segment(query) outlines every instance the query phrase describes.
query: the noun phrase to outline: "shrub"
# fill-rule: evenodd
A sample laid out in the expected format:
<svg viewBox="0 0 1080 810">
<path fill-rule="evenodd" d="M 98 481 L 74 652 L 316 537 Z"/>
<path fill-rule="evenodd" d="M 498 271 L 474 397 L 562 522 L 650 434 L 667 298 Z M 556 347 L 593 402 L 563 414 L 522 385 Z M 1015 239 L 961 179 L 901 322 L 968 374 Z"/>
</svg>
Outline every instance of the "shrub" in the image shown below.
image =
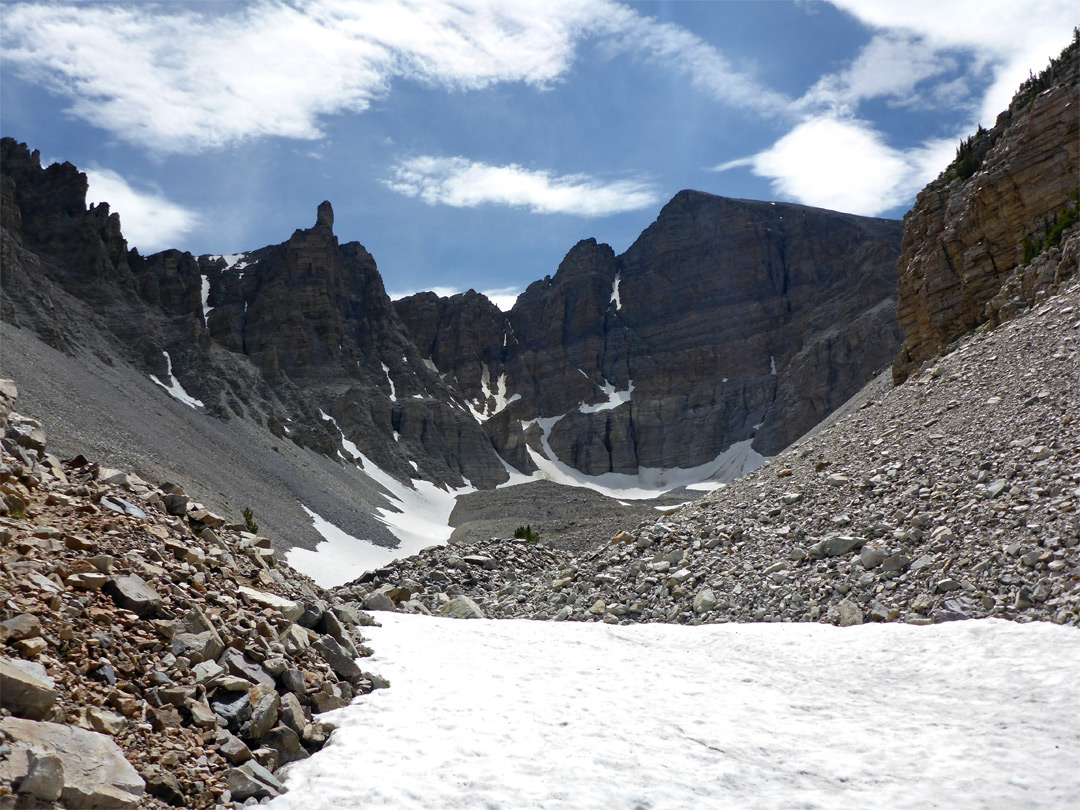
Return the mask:
<svg viewBox="0 0 1080 810">
<path fill-rule="evenodd" d="M 533 531 L 530 525 L 518 526 L 513 535 L 515 539 L 522 539 L 528 542 L 537 542 L 539 539 L 539 534 Z"/>
<path fill-rule="evenodd" d="M 244 508 L 242 513 L 244 518 L 246 530 L 253 534 L 258 534 L 259 530 L 259 526 L 256 522 L 255 524 L 253 511 L 249 508 Z"/>
</svg>

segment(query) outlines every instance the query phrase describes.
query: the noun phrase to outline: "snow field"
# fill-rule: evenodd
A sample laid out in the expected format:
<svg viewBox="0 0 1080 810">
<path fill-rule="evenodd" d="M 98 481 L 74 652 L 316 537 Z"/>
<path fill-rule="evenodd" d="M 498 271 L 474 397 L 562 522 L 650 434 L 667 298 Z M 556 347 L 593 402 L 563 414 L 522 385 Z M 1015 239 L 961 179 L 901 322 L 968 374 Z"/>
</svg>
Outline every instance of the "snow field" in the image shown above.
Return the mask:
<svg viewBox="0 0 1080 810">
<path fill-rule="evenodd" d="M 1080 805 L 1080 630 L 1052 625 L 983 620 L 922 627 L 893 624 L 840 628 L 808 624 L 647 625 L 627 626 L 517 621 L 454 620 L 379 613 L 383 627 L 365 629 L 377 654 L 363 665 L 393 684 L 333 714 L 340 727 L 325 750 L 288 769 L 289 793 L 269 804 L 275 810 L 420 810 L 510 809 L 684 810 L 688 808 L 892 808 L 1074 808 Z"/>
</svg>

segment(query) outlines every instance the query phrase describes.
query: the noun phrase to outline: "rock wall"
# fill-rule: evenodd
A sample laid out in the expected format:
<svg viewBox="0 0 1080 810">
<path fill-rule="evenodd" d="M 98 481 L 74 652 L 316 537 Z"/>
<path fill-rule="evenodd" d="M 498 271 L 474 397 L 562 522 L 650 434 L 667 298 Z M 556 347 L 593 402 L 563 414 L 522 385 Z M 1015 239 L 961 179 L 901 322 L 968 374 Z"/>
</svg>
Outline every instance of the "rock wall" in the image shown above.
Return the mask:
<svg viewBox="0 0 1080 810">
<path fill-rule="evenodd" d="M 901 339 L 894 312 L 895 257 L 899 246 L 900 224 L 787 204 L 728 199 L 684 190 L 665 206 L 655 223 L 622 255 L 590 238 L 571 248 L 554 276 L 530 284 L 501 323 L 490 304 L 474 293 L 441 301 L 428 292 L 396 303 L 398 311 L 422 350 L 476 407 L 486 408 L 488 434 L 506 459 L 521 469 L 531 469 L 524 444 L 540 450 L 538 419 L 556 419 L 544 438 L 560 460 L 587 474 L 636 473 L 642 468 L 693 467 L 713 460 L 735 443 L 752 439 L 754 450 L 769 456 L 790 443 L 854 393 L 892 358 Z M 493 391 L 504 373 L 502 396 L 488 400 L 477 380 L 484 365 Z M 482 323 L 464 347 L 447 339 L 462 324 Z M 460 346 L 465 366 L 447 348 Z"/>
<path fill-rule="evenodd" d="M 956 162 L 918 195 L 915 205 L 904 219 L 904 235 L 899 266 L 898 315 L 905 341 L 894 363 L 894 379 L 899 383 L 960 336 L 983 323 L 995 324 L 1040 293 L 1055 291 L 1062 280 L 1076 272 L 1080 250 L 1065 236 L 1058 247 L 1049 247 L 1036 263 L 1027 261 L 1024 253 L 1046 237 L 1057 219 L 1078 208 L 1077 190 L 1080 185 L 1080 48 L 1075 41 L 1045 73 L 1024 85 L 990 131 L 981 131 L 965 144 Z"/>
</svg>

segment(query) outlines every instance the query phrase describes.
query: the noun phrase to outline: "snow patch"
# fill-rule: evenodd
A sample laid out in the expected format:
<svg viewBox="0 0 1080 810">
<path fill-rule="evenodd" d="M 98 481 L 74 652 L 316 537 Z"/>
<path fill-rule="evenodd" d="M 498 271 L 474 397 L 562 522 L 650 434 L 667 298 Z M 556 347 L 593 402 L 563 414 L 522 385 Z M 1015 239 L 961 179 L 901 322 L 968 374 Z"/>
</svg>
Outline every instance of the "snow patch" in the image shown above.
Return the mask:
<svg viewBox="0 0 1080 810">
<path fill-rule="evenodd" d="M 482 396 L 480 402 L 475 401 L 466 403 L 477 422 L 483 422 L 500 412 L 510 404 L 521 399 L 521 395 L 517 394 L 507 397 L 506 373 L 500 375 L 494 390 L 490 387 L 490 370 L 485 362 L 482 366 L 481 388 Z M 487 411 L 489 399 L 494 399 L 494 405 Z"/>
<path fill-rule="evenodd" d="M 287 793 L 269 803 L 270 810 L 358 810 L 375 807 L 409 810 L 635 808 L 811 808 L 816 810 L 1031 807 L 1080 807 L 1080 769 L 1075 768 L 1080 731 L 1080 629 L 1038 622 L 1022 624 L 990 619 L 918 627 L 896 623 L 840 628 L 816 624 L 630 625 L 512 620 L 458 620 L 380 612 L 380 626 L 363 628 L 375 653 L 363 666 L 393 683 L 328 716 L 338 725 L 329 745 L 316 755 L 287 767 Z"/>
<path fill-rule="evenodd" d="M 204 317 L 204 323 L 208 322 L 208 317 L 212 309 L 209 305 L 210 285 L 209 277 L 206 273 L 201 276 L 201 294 Z"/>
<path fill-rule="evenodd" d="M 607 397 L 606 401 L 589 405 L 582 403 L 578 409 L 581 413 L 588 414 L 614 409 L 625 403 L 629 402 L 634 388 L 634 382 L 629 380 L 627 389 L 624 391 L 616 391 L 614 385 L 610 383 L 605 379 L 604 385 L 600 387 Z"/>
<path fill-rule="evenodd" d="M 389 505 L 377 508 L 374 515 L 399 541 L 397 548 L 388 548 L 355 538 L 302 506 L 312 519 L 314 527 L 325 539 L 314 551 L 298 548 L 291 549 L 286 556 L 287 562 L 299 571 L 309 576 L 322 587 L 331 587 L 350 581 L 366 571 L 381 567 L 395 560 L 410 556 L 429 546 L 446 544 L 453 530 L 448 523 L 458 495 L 476 491 L 467 479 L 462 488 L 445 490 L 425 480 L 413 480 L 410 485 L 404 484 L 378 467 L 371 459 L 357 452 L 362 472 L 382 488 Z"/>
<path fill-rule="evenodd" d="M 342 447 L 351 455 L 353 460 L 360 458 L 361 454 L 356 444 L 350 440 L 346 438 L 342 430 L 334 418 L 320 409 L 319 412 L 322 419 L 330 422 L 337 428 L 341 437 Z"/>
<path fill-rule="evenodd" d="M 171 357 L 167 351 L 162 351 L 167 363 L 167 371 L 166 378 L 170 380 L 168 385 L 155 375 L 151 374 L 149 376 L 151 380 L 166 390 L 168 394 L 178 401 L 192 408 L 200 408 L 204 407 L 203 402 L 189 395 L 172 373 L 172 368 Z"/>
<path fill-rule="evenodd" d="M 770 355 L 770 374 L 775 377 L 777 374 L 775 359 L 773 355 Z"/>
<path fill-rule="evenodd" d="M 621 272 L 616 274 L 613 283 L 612 291 L 609 303 L 614 304 L 616 312 L 621 309 L 621 298 L 620 294 Z"/>
<path fill-rule="evenodd" d="M 523 432 L 535 423 L 541 430 L 542 454 L 527 446 L 526 451 L 539 470 L 530 476 L 519 473 L 496 488 L 503 488 L 536 480 L 550 480 L 561 484 L 589 489 L 616 499 L 637 500 L 650 499 L 674 489 L 704 482 L 727 482 L 752 472 L 767 460 L 750 447 L 752 440 L 735 443 L 710 462 L 691 468 L 640 468 L 637 474 L 616 473 L 610 472 L 595 476 L 587 475 L 559 460 L 549 444 L 550 431 L 563 416 L 557 416 L 521 422 Z"/>
<path fill-rule="evenodd" d="M 391 392 L 389 398 L 392 403 L 397 401 L 395 385 L 390 376 L 389 368 L 385 363 L 381 363 L 382 370 L 383 370 L 390 387 Z"/>
<path fill-rule="evenodd" d="M 431 359 L 427 358 L 423 358 L 422 363 L 426 368 L 437 374 L 441 373 L 439 371 Z"/>
</svg>

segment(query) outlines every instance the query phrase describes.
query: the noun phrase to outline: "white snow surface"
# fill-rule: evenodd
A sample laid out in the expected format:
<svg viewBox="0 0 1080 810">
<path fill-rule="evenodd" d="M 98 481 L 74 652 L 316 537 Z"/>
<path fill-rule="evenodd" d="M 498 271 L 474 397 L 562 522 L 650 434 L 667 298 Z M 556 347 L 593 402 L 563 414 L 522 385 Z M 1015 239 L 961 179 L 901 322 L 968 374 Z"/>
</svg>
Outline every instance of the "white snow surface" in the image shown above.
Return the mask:
<svg viewBox="0 0 1080 810">
<path fill-rule="evenodd" d="M 921 627 L 886 623 L 843 628 L 814 624 L 636 625 L 447 619 L 380 613 L 381 627 L 364 628 L 376 654 L 363 667 L 390 679 L 391 684 L 330 715 L 340 726 L 322 752 L 288 767 L 288 793 L 268 804 L 274 810 L 519 810 L 684 810 L 688 808 L 798 808 L 804 810 L 967 808 L 1064 810 L 1080 806 L 1080 678 L 1080 630 L 1043 623 L 1020 624 L 988 619 Z"/>
<path fill-rule="evenodd" d="M 507 382 L 505 373 L 500 374 L 494 390 L 490 385 L 490 370 L 485 362 L 482 366 L 481 388 L 482 396 L 477 408 L 473 401 L 467 404 L 475 419 L 479 422 L 483 422 L 490 418 L 504 409 L 510 404 L 521 399 L 521 395 L 517 393 L 507 398 Z M 494 398 L 494 404 L 489 412 L 488 400 Z"/>
<path fill-rule="evenodd" d="M 634 382 L 629 380 L 627 389 L 624 391 L 616 391 L 614 385 L 610 383 L 605 379 L 604 384 L 601 389 L 607 397 L 606 401 L 589 405 L 582 403 L 578 409 L 581 413 L 589 414 L 614 409 L 625 403 L 630 402 L 632 393 L 634 389 Z"/>
<path fill-rule="evenodd" d="M 204 315 L 204 323 L 207 322 L 209 314 L 212 309 L 209 305 L 210 283 L 208 275 L 204 274 L 201 277 L 201 289 L 202 303 Z"/>
<path fill-rule="evenodd" d="M 448 522 L 458 495 L 476 491 L 467 480 L 464 488 L 445 490 L 428 481 L 414 479 L 410 486 L 398 481 L 357 450 L 354 457 L 361 461 L 361 470 L 386 491 L 389 507 L 378 507 L 374 516 L 387 527 L 399 542 L 395 548 L 377 545 L 350 535 L 301 504 L 324 539 L 314 550 L 293 548 L 286 555 L 287 562 L 325 588 L 343 584 L 370 570 L 381 567 L 395 560 L 410 556 L 430 546 L 446 544 L 453 531 Z M 351 453 L 356 446 L 349 441 L 345 448 Z"/>
<path fill-rule="evenodd" d="M 167 363 L 167 378 L 170 384 L 167 384 L 155 375 L 148 375 L 151 380 L 166 390 L 168 394 L 178 401 L 192 408 L 201 408 L 205 406 L 203 402 L 189 395 L 172 373 L 171 357 L 167 351 L 162 351 Z"/>
<path fill-rule="evenodd" d="M 616 312 L 621 309 L 621 298 L 620 293 L 621 273 L 617 273 L 614 279 L 610 302 L 615 305 Z"/>
<path fill-rule="evenodd" d="M 540 426 L 542 433 L 541 444 L 544 451 L 542 455 L 527 445 L 526 450 L 538 470 L 528 477 L 514 469 L 510 479 L 496 488 L 504 488 L 537 480 L 549 480 L 565 485 L 586 488 L 617 499 L 640 500 L 655 498 L 668 491 L 681 487 L 703 489 L 702 482 L 721 484 L 732 481 L 760 467 L 767 459 L 751 448 L 752 439 L 733 444 L 713 460 L 692 468 L 655 468 L 641 467 L 637 474 L 617 473 L 611 472 L 598 475 L 588 475 L 560 461 L 551 447 L 548 438 L 553 427 L 562 416 L 537 419 L 521 423 L 524 431 L 533 423 Z"/>
<path fill-rule="evenodd" d="M 357 445 L 352 441 L 346 438 L 340 427 L 334 418 L 321 409 L 319 411 L 321 419 L 331 422 L 338 430 L 341 437 L 342 446 L 349 453 L 353 460 L 360 459 L 362 455 Z M 338 455 L 344 459 L 345 458 L 339 451 Z"/>
<path fill-rule="evenodd" d="M 396 388 L 394 383 L 390 376 L 389 368 L 385 363 L 381 363 L 382 370 L 383 370 L 390 387 L 391 392 L 389 398 L 391 402 L 397 402 L 396 392 Z"/>
</svg>

